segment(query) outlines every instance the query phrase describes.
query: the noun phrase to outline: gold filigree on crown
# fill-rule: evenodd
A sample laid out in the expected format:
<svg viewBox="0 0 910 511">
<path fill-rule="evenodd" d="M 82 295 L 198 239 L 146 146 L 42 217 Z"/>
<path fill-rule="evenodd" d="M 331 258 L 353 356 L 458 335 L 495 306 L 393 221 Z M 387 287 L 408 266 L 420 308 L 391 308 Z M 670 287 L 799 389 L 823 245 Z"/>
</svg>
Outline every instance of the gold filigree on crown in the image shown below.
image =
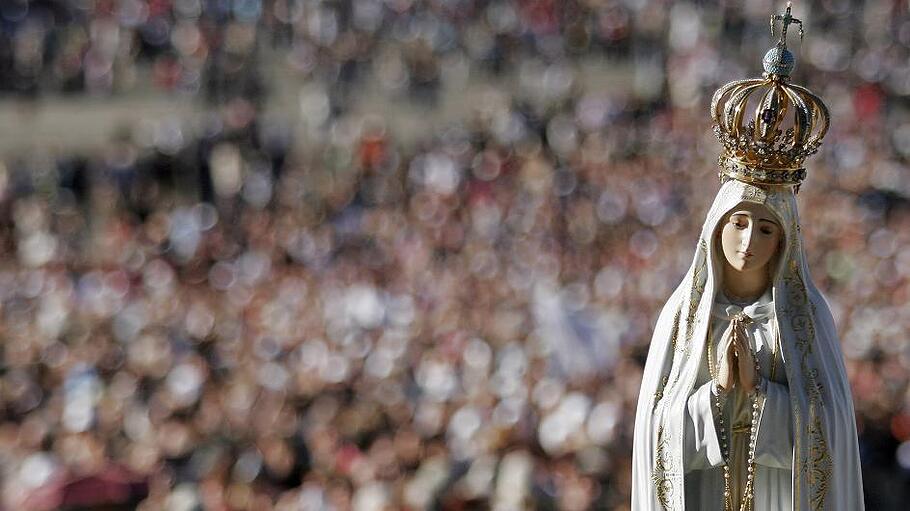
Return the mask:
<svg viewBox="0 0 910 511">
<path fill-rule="evenodd" d="M 780 38 L 775 47 L 768 51 L 763 60 L 764 73 L 761 78 L 734 81 L 723 86 L 714 93 L 711 105 L 711 113 L 714 123 L 713 131 L 724 147 L 724 152 L 718 159 L 721 180 L 730 178 L 754 184 L 799 186 L 807 174 L 803 165 L 806 158 L 816 153 L 829 127 L 829 113 L 827 107 L 819 97 L 804 87 L 790 83 L 789 76 L 795 66 L 795 58 L 786 45 L 787 30 L 790 23 L 799 25 L 800 38 L 803 34 L 802 22 L 791 16 L 791 7 L 789 1 L 785 14 L 771 16 L 771 30 L 773 38 L 775 22 L 782 21 Z M 750 98 L 761 97 L 754 109 L 754 116 L 743 124 Z M 792 126 L 784 128 L 788 115 L 792 115 Z"/>
</svg>

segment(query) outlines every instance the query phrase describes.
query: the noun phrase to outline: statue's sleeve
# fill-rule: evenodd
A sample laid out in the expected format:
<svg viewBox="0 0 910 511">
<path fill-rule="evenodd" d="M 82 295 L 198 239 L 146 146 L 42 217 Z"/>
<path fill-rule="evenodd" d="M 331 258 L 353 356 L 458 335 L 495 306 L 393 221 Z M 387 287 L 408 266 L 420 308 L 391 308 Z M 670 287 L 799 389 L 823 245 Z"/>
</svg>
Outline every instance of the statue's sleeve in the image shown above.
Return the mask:
<svg viewBox="0 0 910 511">
<path fill-rule="evenodd" d="M 686 472 L 722 466 L 723 462 L 723 457 L 720 446 L 713 403 L 714 399 L 712 380 L 709 380 L 694 391 L 688 398 L 686 410 L 686 430 L 684 436 L 685 451 L 683 459 Z"/>
<path fill-rule="evenodd" d="M 792 465 L 793 436 L 790 403 L 788 386 L 765 379 L 766 390 L 759 418 L 758 435 L 756 439 L 755 460 L 757 464 L 780 469 L 791 469 Z"/>
</svg>

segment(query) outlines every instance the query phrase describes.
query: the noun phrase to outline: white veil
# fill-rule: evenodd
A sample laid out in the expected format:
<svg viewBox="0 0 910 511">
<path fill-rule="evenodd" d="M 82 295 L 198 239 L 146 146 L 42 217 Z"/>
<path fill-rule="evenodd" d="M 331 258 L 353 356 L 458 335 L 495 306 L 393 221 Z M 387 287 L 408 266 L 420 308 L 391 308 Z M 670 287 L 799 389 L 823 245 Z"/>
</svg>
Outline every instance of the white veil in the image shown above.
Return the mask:
<svg viewBox="0 0 910 511">
<path fill-rule="evenodd" d="M 685 408 L 688 397 L 693 391 L 704 349 L 711 309 L 719 283 L 712 238 L 721 216 L 743 200 L 763 204 L 781 220 L 785 238 L 772 282 L 774 303 L 787 375 L 793 424 L 793 510 L 863 510 L 863 497 L 853 404 L 839 342 L 828 304 L 811 280 L 803 248 L 794 191 L 790 186 L 760 187 L 730 179 L 720 189 L 707 215 L 691 267 L 662 310 L 650 345 L 637 407 L 633 455 L 633 486 L 632 507 L 633 511 L 680 510 L 685 509 L 684 462 Z"/>
</svg>

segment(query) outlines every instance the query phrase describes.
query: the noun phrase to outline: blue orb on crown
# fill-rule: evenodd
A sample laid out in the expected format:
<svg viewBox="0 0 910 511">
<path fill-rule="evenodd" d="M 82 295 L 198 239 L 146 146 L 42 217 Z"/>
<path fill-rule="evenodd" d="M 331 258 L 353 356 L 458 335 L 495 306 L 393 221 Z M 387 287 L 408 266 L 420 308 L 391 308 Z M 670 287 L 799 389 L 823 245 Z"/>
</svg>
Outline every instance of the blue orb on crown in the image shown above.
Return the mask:
<svg viewBox="0 0 910 511">
<path fill-rule="evenodd" d="M 763 66 L 766 72 L 770 75 L 789 76 L 795 67 L 796 62 L 794 55 L 785 47 L 777 46 L 768 50 L 763 59 Z"/>
</svg>

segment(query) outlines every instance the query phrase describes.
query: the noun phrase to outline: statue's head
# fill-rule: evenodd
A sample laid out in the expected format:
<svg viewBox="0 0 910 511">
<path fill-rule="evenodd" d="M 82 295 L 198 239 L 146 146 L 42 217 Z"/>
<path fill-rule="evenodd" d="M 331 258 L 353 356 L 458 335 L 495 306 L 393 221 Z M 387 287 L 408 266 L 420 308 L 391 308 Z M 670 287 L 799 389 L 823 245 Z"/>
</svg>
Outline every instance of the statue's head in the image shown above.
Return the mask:
<svg viewBox="0 0 910 511">
<path fill-rule="evenodd" d="M 716 238 L 726 266 L 736 272 L 768 271 L 773 265 L 780 251 L 783 235 L 783 230 L 777 217 L 764 205 L 748 201 L 742 201 L 722 216 L 716 230 Z"/>
</svg>

